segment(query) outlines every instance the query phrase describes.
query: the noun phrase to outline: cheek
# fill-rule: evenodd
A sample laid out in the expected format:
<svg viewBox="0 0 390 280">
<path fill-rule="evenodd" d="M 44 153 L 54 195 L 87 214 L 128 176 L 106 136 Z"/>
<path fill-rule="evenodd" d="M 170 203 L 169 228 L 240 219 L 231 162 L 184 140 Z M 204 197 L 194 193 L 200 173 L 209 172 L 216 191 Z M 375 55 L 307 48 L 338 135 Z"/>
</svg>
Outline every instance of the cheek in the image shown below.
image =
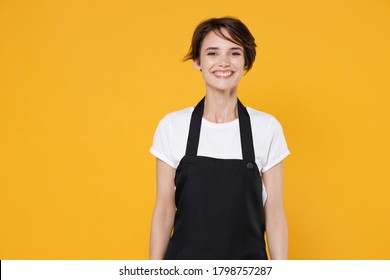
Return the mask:
<svg viewBox="0 0 390 280">
<path fill-rule="evenodd" d="M 245 63 L 246 65 L 245 59 L 242 59 L 241 62 L 241 67 L 244 69 L 246 67 Z"/>
<path fill-rule="evenodd" d="M 207 68 L 213 65 L 214 64 L 212 60 L 213 59 L 207 58 L 203 58 L 202 62 L 202 66 L 203 68 Z"/>
<path fill-rule="evenodd" d="M 239 58 L 241 59 L 235 59 L 233 62 L 234 65 L 236 69 L 245 69 L 245 62 L 244 58 Z"/>
</svg>

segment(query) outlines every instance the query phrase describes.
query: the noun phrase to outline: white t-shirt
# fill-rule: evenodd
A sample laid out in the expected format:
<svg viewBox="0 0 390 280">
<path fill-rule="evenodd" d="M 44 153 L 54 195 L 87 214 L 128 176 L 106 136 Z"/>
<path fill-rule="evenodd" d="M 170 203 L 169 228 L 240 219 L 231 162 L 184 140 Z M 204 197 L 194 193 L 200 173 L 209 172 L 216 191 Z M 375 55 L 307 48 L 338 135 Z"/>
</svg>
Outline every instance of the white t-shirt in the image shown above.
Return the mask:
<svg viewBox="0 0 390 280">
<path fill-rule="evenodd" d="M 251 122 L 252 131 L 255 155 L 255 160 L 260 172 L 264 173 L 272 167 L 282 161 L 286 156 L 290 154 L 284 137 L 282 128 L 280 124 L 272 115 L 247 107 Z M 155 156 L 169 165 L 176 169 L 180 161 L 185 155 L 191 117 L 194 107 L 189 107 L 182 110 L 174 112 L 168 114 L 160 121 L 155 133 L 152 146 L 150 152 Z M 198 155 L 222 159 L 242 159 L 242 155 L 239 123 L 239 119 L 226 123 L 212 123 L 203 118 L 202 120 L 198 150 Z M 263 204 L 265 203 L 267 196 L 266 188 L 263 183 Z"/>
</svg>

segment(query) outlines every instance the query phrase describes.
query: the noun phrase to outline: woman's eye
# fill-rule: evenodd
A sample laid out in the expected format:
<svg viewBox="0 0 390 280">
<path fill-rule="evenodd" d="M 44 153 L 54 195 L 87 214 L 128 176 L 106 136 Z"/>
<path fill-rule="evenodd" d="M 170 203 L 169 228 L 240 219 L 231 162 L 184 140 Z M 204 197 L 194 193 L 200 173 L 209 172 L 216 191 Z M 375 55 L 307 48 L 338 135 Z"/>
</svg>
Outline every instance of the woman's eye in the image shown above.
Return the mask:
<svg viewBox="0 0 390 280">
<path fill-rule="evenodd" d="M 208 52 L 207 55 L 210 56 L 214 56 L 217 54 L 214 52 Z"/>
<path fill-rule="evenodd" d="M 239 52 L 234 52 L 233 51 L 232 56 L 239 56 L 242 54 Z"/>
</svg>

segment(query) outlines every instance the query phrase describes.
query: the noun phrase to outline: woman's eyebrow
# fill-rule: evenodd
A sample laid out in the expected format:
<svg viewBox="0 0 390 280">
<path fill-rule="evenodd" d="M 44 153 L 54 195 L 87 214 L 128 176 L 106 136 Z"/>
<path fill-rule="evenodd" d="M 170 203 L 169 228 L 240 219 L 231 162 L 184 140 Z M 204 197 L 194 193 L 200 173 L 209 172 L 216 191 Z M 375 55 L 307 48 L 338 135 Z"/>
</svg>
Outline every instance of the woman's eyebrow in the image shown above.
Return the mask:
<svg viewBox="0 0 390 280">
<path fill-rule="evenodd" d="M 205 52 L 211 50 L 219 50 L 219 48 L 217 47 L 209 47 L 204 50 Z M 243 49 L 239 47 L 233 47 L 228 50 L 238 50 L 243 51 Z"/>
<path fill-rule="evenodd" d="M 220 48 L 214 47 L 209 47 L 205 49 L 205 51 L 212 50 L 217 50 Z"/>
</svg>

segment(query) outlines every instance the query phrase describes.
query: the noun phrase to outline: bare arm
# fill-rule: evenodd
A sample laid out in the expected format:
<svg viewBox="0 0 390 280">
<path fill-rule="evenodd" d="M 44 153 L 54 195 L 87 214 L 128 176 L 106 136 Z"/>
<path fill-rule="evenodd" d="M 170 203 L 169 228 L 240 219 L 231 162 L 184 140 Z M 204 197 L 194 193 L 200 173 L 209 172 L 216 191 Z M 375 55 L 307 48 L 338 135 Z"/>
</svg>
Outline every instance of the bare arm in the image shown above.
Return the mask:
<svg viewBox="0 0 390 280">
<path fill-rule="evenodd" d="M 157 159 L 156 162 L 156 204 L 153 212 L 150 236 L 149 253 L 149 259 L 156 260 L 160 260 L 164 257 L 168 244 L 173 226 L 176 207 L 175 209 L 174 192 L 174 181 L 175 169 L 159 159 Z"/>
<path fill-rule="evenodd" d="M 266 232 L 268 245 L 271 257 L 274 260 L 287 259 L 288 255 L 288 235 L 286 215 L 285 216 L 283 197 L 283 162 L 281 162 L 263 173 L 263 180 L 266 187 L 268 196 L 265 205 L 265 210 Z"/>
</svg>

